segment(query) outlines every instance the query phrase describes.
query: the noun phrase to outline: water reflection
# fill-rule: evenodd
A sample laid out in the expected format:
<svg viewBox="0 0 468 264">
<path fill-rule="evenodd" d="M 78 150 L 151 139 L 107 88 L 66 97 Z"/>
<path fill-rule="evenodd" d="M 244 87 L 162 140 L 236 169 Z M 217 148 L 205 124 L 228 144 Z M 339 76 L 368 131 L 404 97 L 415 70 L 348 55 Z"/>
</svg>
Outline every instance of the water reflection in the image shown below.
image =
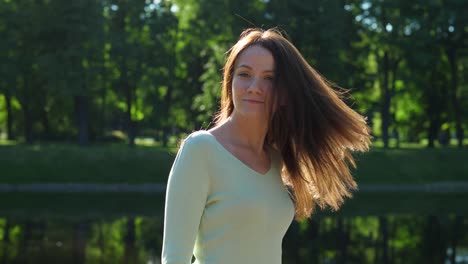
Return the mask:
<svg viewBox="0 0 468 264">
<path fill-rule="evenodd" d="M 402 215 L 385 215 L 383 216 L 364 216 L 338 217 L 320 216 L 301 224 L 293 223 L 283 241 L 283 263 L 457 263 L 468 263 L 468 219 L 463 215 L 424 216 Z M 162 235 L 163 221 L 161 217 L 127 215 L 108 218 L 98 217 L 42 217 L 38 218 L 12 217 L 0 217 L 0 264 L 12 263 L 160 263 L 159 258 L 162 245 Z"/>
<path fill-rule="evenodd" d="M 468 263 L 467 255 L 468 251 L 468 218 L 459 215 L 431 216 L 390 215 L 385 216 L 349 217 L 327 217 L 292 226 L 284 241 L 285 253 L 284 263 Z"/>
<path fill-rule="evenodd" d="M 44 219 L 22 219 L 0 218 L 0 263 L 136 263 L 158 263 L 158 258 L 160 254 L 162 222 L 158 219 L 147 217 L 138 217 L 131 216 L 112 219 L 82 219 L 78 220 L 66 218 Z"/>
</svg>

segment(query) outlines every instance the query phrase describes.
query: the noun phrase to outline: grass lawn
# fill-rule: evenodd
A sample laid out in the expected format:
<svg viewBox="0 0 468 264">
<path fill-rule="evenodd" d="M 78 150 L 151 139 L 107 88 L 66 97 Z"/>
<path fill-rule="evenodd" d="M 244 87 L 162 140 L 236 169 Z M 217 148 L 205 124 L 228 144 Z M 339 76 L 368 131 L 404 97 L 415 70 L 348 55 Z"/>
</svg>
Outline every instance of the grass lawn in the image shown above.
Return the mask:
<svg viewBox="0 0 468 264">
<path fill-rule="evenodd" d="M 21 144 L 17 145 L 0 145 L 0 183 L 67 183 L 71 182 L 92 183 L 137 183 L 154 182 L 165 183 L 175 155 L 175 149 L 166 149 L 159 147 L 148 147 L 138 146 L 132 149 L 125 145 L 95 145 L 84 147 L 68 144 L 49 144 L 28 146 Z M 359 183 L 427 183 L 445 181 L 468 181 L 468 149 L 444 148 L 429 149 L 421 148 L 408 148 L 384 150 L 380 148 L 374 148 L 371 152 L 363 154 L 356 154 L 358 169 L 352 173 Z"/>
<path fill-rule="evenodd" d="M 89 183 L 131 183 L 154 182 L 165 182 L 175 154 L 169 150 L 155 147 L 140 147 L 130 148 L 125 145 L 102 145 L 82 147 L 63 144 L 29 146 L 25 145 L 7 146 L 0 146 L 0 183 L 45 183 L 49 182 L 60 183 L 76 182 Z"/>
<path fill-rule="evenodd" d="M 445 148 L 447 149 L 392 149 L 388 150 L 380 149 L 374 149 L 368 153 L 356 155 L 357 165 L 357 169 L 353 174 L 359 183 L 426 183 L 446 181 L 468 181 L 468 149 Z"/>
</svg>

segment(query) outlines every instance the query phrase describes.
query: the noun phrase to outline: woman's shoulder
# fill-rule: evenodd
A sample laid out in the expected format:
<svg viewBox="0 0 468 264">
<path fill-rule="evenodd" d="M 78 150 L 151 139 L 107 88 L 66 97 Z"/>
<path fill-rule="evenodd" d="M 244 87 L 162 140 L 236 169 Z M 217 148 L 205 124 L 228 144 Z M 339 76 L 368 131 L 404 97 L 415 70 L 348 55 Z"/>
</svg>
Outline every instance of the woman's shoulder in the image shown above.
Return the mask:
<svg viewBox="0 0 468 264">
<path fill-rule="evenodd" d="M 208 146 L 212 144 L 213 144 L 213 137 L 210 132 L 209 132 L 205 130 L 199 130 L 193 132 L 186 137 L 183 142 L 183 145 L 186 145 L 200 147 Z"/>
<path fill-rule="evenodd" d="M 194 158 L 199 159 L 206 159 L 210 157 L 216 156 L 219 148 L 216 146 L 216 142 L 213 135 L 209 132 L 204 130 L 198 130 L 200 131 L 195 131 L 189 134 L 182 142 L 180 146 L 179 151 L 183 155 L 188 155 Z"/>
</svg>

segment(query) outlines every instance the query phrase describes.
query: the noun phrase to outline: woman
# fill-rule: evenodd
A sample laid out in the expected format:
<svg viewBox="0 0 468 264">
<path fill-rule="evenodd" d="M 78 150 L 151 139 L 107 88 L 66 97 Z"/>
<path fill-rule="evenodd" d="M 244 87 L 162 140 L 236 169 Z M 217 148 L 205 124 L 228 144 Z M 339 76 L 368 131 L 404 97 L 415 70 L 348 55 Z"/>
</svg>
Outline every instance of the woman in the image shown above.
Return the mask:
<svg viewBox="0 0 468 264">
<path fill-rule="evenodd" d="M 162 264 L 189 264 L 193 254 L 198 264 L 224 263 L 263 264 L 281 263 L 281 249 L 282 239 L 293 219 L 301 220 L 311 216 L 314 206 L 327 207 L 337 210 L 356 185 L 346 164 L 355 166 L 350 150 L 366 151 L 370 143 L 369 131 L 364 118 L 347 106 L 340 98 L 342 94 L 332 89 L 330 84 L 307 63 L 296 48 L 276 30 L 248 29 L 242 33 L 238 42 L 231 48 L 224 68 L 221 103 L 221 109 L 216 118 L 216 126 L 207 131 L 197 131 L 188 136 L 179 150 L 170 173 L 167 186 L 162 257 Z"/>
</svg>

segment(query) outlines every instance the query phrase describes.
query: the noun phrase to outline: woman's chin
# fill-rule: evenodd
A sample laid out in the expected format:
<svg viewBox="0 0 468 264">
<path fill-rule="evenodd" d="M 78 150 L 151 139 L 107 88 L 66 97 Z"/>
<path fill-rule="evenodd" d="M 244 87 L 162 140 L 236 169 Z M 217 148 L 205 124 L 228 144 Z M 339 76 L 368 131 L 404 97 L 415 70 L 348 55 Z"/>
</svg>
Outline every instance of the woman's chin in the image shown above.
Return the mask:
<svg viewBox="0 0 468 264">
<path fill-rule="evenodd" d="M 266 115 L 264 111 L 255 111 L 252 110 L 248 111 L 241 111 L 243 112 L 239 113 L 239 116 L 242 116 L 244 118 L 253 118 L 257 119 L 264 120 L 266 119 Z"/>
</svg>

